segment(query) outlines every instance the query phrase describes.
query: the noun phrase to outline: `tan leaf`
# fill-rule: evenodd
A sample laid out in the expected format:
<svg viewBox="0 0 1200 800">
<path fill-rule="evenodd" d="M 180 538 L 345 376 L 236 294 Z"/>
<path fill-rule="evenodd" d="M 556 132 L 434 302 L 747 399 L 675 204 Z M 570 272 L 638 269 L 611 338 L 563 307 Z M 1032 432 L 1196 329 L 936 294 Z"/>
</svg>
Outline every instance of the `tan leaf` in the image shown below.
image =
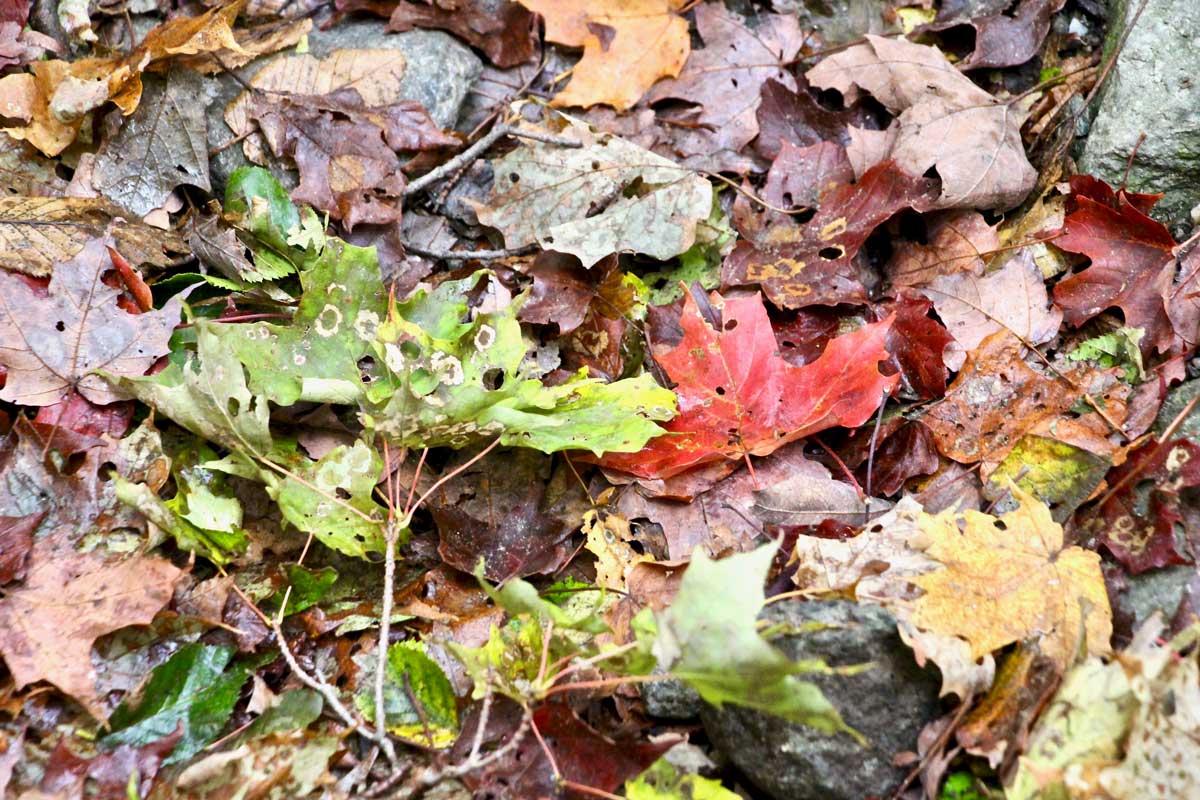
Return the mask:
<svg viewBox="0 0 1200 800">
<path fill-rule="evenodd" d="M 138 221 L 123 221 L 132 217 L 104 198 L 0 196 L 0 267 L 38 277 L 49 277 L 55 264 L 68 261 L 76 256 L 87 242 L 109 232 L 115 240 L 116 249 L 131 263 L 164 266 L 172 260 L 165 252 L 185 253 L 188 247 L 178 235 L 152 227 Z"/>
<path fill-rule="evenodd" d="M 955 340 L 954 346 L 946 351 L 943 358 L 948 368 L 957 371 L 962 367 L 967 353 L 977 348 L 985 338 L 1003 330 L 1011 332 L 1030 345 L 1040 344 L 1055 338 L 1062 322 L 1062 311 L 1051 304 L 1040 268 L 1035 264 L 1033 251 L 1026 249 L 1011 258 L 998 270 L 981 277 L 967 271 L 938 277 L 921 291 L 932 300 L 939 316 Z"/>
<path fill-rule="evenodd" d="M 600 514 L 594 510 L 584 513 L 582 530 L 586 536 L 585 548 L 596 556 L 596 585 L 621 592 L 628 592 L 628 579 L 636 565 L 643 562 L 654 562 L 651 557 L 637 552 L 630 544 L 634 539 L 628 519 L 616 514 Z"/>
<path fill-rule="evenodd" d="M 325 95 L 343 88 L 353 88 L 359 93 L 365 106 L 385 106 L 401 101 L 400 82 L 406 70 L 407 62 L 402 52 L 395 49 L 339 49 L 322 59 L 307 54 L 276 58 L 256 73 L 249 83 L 258 90 L 299 95 Z M 244 91 L 225 108 L 224 120 L 235 136 L 243 136 L 255 129 L 250 116 L 251 97 L 249 92 Z M 265 164 L 261 142 L 254 137 L 243 144 L 247 158 Z"/>
<path fill-rule="evenodd" d="M 95 676 L 90 655 L 93 642 L 99 637 L 123 627 L 149 623 L 170 598 L 183 572 L 165 560 L 136 555 L 114 563 L 96 553 L 52 552 L 52 545 L 35 545 L 25 583 L 9 592 L 0 603 L 0 650 L 18 688 L 39 680 L 47 680 L 80 702 L 95 718 L 103 720 L 108 716 L 95 692 Z"/>
<path fill-rule="evenodd" d="M 113 266 L 104 240 L 98 239 L 88 243 L 72 261 L 63 263 L 53 276 L 47 297 L 39 295 L 22 277 L 0 271 L 0 361 L 7 369 L 7 381 L 0 393 L 0 399 L 22 405 L 49 406 L 76 389 L 90 402 L 103 405 L 128 397 L 95 372 L 103 370 L 115 375 L 140 376 L 161 356 L 169 352 L 168 341 L 180 316 L 183 295 L 176 295 L 160 310 L 131 315 L 116 305 L 118 290 L 101 283 L 100 276 Z"/>
<path fill-rule="evenodd" d="M 924 244 L 901 239 L 895 243 L 893 253 L 886 270 L 888 279 L 894 287 L 923 286 L 939 276 L 967 272 L 981 275 L 985 268 L 985 256 L 1001 246 L 996 228 L 990 225 L 979 212 L 972 210 L 956 210 L 930 215 Z"/>
<path fill-rule="evenodd" d="M 602 103 L 621 110 L 632 108 L 659 78 L 678 76 L 691 49 L 687 22 L 675 14 L 668 0 L 613 0 L 599 4 L 591 0 L 519 0 L 525 7 L 543 16 L 546 22 L 546 40 L 571 47 L 582 47 L 585 53 L 572 71 L 569 85 L 552 99 L 551 105 L 588 107 Z"/>
<path fill-rule="evenodd" d="M 227 69 L 236 69 L 264 55 L 274 53 L 297 44 L 312 28 L 312 20 L 306 17 L 298 20 L 278 20 L 248 28 L 240 28 L 232 31 L 240 50 L 236 51 L 228 48 L 223 48 L 212 53 L 201 53 L 176 59 L 174 63 L 207 75 L 220 73 Z"/>
<path fill-rule="evenodd" d="M 827 57 L 807 73 L 808 81 L 817 88 L 838 90 L 851 102 L 865 91 L 898 116 L 893 124 L 895 138 L 886 149 L 878 136 L 871 136 L 872 156 L 863 158 L 861 141 L 850 146 L 851 160 L 859 173 L 875 163 L 872 159 L 891 158 L 910 174 L 920 175 L 935 167 L 943 182 L 938 208 L 973 207 L 1007 209 L 1019 204 L 1033 187 L 1037 174 L 1026 158 L 1020 134 L 1023 117 L 1015 106 L 997 101 L 960 73 L 937 48 L 868 34 L 865 42 Z"/>
</svg>

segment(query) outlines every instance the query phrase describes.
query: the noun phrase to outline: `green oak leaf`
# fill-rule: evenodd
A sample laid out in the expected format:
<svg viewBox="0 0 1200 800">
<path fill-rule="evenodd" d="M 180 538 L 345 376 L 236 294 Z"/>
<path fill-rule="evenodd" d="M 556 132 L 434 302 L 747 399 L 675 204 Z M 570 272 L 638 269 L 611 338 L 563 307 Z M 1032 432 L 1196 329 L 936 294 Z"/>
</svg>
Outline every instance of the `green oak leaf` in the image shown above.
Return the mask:
<svg viewBox="0 0 1200 800">
<path fill-rule="evenodd" d="M 453 744 L 458 735 L 458 720 L 456 699 L 453 687 L 442 669 L 427 654 L 424 644 L 413 640 L 391 644 L 388 649 L 384 686 L 384 710 L 387 730 L 402 739 L 426 747 L 442 748 Z M 354 702 L 361 713 L 371 722 L 375 723 L 374 677 L 370 675 L 368 680 L 362 681 Z"/>
<path fill-rule="evenodd" d="M 98 742 L 102 747 L 111 749 L 123 744 L 138 747 L 155 742 L 180 729 L 182 736 L 165 764 L 172 764 L 186 760 L 217 739 L 232 713 L 243 685 L 250 675 L 244 668 L 228 666 L 234 652 L 232 647 L 194 643 L 183 646 L 166 662 L 154 669 L 147 684 L 134 701 L 127 700 L 115 710 L 108 723 L 111 731 Z"/>
<path fill-rule="evenodd" d="M 672 605 L 657 616 L 657 637 L 653 648 L 661 666 L 696 690 L 704 700 L 719 708 L 726 703 L 758 709 L 830 733 L 841 731 L 856 735 L 816 685 L 798 678 L 799 674 L 831 671 L 821 660 L 793 661 L 761 637 L 755 621 L 765 601 L 763 585 L 778 547 L 770 543 L 753 551 L 712 561 L 701 547 L 695 551 Z"/>
<path fill-rule="evenodd" d="M 608 384 L 588 377 L 584 369 L 558 386 L 546 386 L 531 375 L 526 360 L 528 347 L 516 318 L 520 298 L 501 310 L 472 315 L 467 296 L 484 280 L 493 280 L 486 271 L 464 279 L 447 281 L 430 291 L 420 290 L 409 300 L 396 305 L 380 328 L 376 359 L 381 375 L 366 392 L 368 404 L 362 419 L 367 426 L 402 447 L 448 446 L 462 447 L 479 440 L 499 437 L 502 444 L 529 447 L 548 452 L 570 449 L 590 450 L 594 453 L 637 451 L 651 438 L 664 432 L 655 422 L 670 419 L 675 412 L 675 397 L 646 374 Z"/>
</svg>

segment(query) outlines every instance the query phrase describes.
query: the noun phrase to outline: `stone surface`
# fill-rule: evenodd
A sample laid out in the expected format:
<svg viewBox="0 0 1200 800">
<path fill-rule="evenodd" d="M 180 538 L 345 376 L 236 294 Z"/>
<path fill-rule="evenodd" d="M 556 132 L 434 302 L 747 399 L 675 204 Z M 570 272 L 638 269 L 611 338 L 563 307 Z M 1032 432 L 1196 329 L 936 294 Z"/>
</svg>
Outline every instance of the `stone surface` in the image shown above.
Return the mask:
<svg viewBox="0 0 1200 800">
<path fill-rule="evenodd" d="M 1126 589 L 1119 596 L 1119 601 L 1122 610 L 1131 615 L 1135 632 L 1155 611 L 1161 611 L 1166 621 L 1170 622 L 1184 598 L 1189 583 L 1197 574 L 1197 567 L 1189 565 L 1180 565 L 1146 572 L 1128 577 Z"/>
<path fill-rule="evenodd" d="M 1081 172 L 1094 174 L 1114 185 L 1121 183 L 1128 159 L 1143 131 L 1146 135 L 1133 162 L 1128 184 L 1133 190 L 1166 193 L 1154 215 L 1177 228 L 1190 228 L 1190 212 L 1200 201 L 1200 64 L 1200 29 L 1196 24 L 1196 0 L 1147 0 L 1145 8 L 1123 47 L 1099 99 L 1099 109 L 1092 124 L 1079 164 Z M 1105 60 L 1116 46 L 1123 29 L 1136 12 L 1141 0 L 1109 0 L 1109 28 L 1105 48 Z"/>
<path fill-rule="evenodd" d="M 690 719 L 699 716 L 704 703 L 693 689 L 677 679 L 645 683 L 641 688 L 643 698 L 646 704 L 646 713 L 653 717 L 676 720 Z"/>
<path fill-rule="evenodd" d="M 416 30 L 398 34 L 386 34 L 386 21 L 372 18 L 345 18 L 329 31 L 314 29 L 308 36 L 309 54 L 322 59 L 335 49 L 397 49 L 403 52 L 407 65 L 401 83 L 401 97 L 422 102 L 436 123 L 445 128 L 453 128 L 457 122 L 463 102 L 482 69 L 482 63 L 469 47 L 450 35 L 439 31 Z M 234 137 L 223 118 L 225 107 L 242 92 L 242 86 L 230 75 L 219 75 L 216 97 L 207 108 L 207 130 L 210 147 L 217 147 Z M 210 159 L 211 177 L 215 192 L 222 192 L 226 180 L 235 169 L 247 163 L 240 145 L 231 145 Z M 294 54 L 293 49 L 263 57 L 235 71 L 246 82 L 274 58 Z M 273 166 L 272 170 L 290 187 L 297 185 L 294 172 Z"/>
<path fill-rule="evenodd" d="M 865 749 L 846 734 L 832 736 L 752 710 L 728 706 L 719 710 L 706 706 L 700 717 L 711 740 L 760 788 L 778 800 L 859 800 L 874 796 L 886 797 L 908 772 L 890 764 L 896 752 L 915 751 L 920 728 L 939 715 L 938 689 L 941 681 L 936 671 L 919 669 L 897 632 L 893 616 L 883 608 L 841 601 L 779 603 L 768 606 L 762 616 L 771 622 L 797 626 L 816 621 L 833 627 L 797 635 L 789 634 L 774 641 L 792 659 L 821 657 L 831 665 L 841 666 L 874 662 L 874 667 L 854 676 L 818 676 L 813 678 L 851 726 L 868 737 L 871 743 Z"/>
</svg>

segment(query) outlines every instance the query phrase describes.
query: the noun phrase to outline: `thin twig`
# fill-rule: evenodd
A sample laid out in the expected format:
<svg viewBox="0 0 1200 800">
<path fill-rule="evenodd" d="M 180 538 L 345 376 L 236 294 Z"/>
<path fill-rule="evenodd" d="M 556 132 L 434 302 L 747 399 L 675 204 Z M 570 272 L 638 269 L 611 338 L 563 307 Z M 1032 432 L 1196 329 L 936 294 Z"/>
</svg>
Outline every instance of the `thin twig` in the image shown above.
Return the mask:
<svg viewBox="0 0 1200 800">
<path fill-rule="evenodd" d="M 386 709 L 384 699 L 384 689 L 390 632 L 390 626 L 394 597 L 395 551 L 399 530 L 393 518 L 385 528 L 385 569 L 374 692 L 377 732 L 381 746 L 387 735 L 385 720 Z"/>
<path fill-rule="evenodd" d="M 408 183 L 401 196 L 407 198 L 423 190 L 427 187 L 450 176 L 462 167 L 476 159 L 497 141 L 505 136 L 524 138 L 571 148 L 580 148 L 583 144 L 577 140 L 526 130 L 521 130 L 506 124 L 498 124 L 490 131 L 462 152 L 428 173 Z"/>
<path fill-rule="evenodd" d="M 442 250 L 432 250 L 414 245 L 407 241 L 403 241 L 405 250 L 413 254 L 428 258 L 451 261 L 480 260 L 495 260 L 525 255 L 535 252 L 537 248 L 534 244 L 521 247 L 495 250 L 456 251 Z"/>
</svg>

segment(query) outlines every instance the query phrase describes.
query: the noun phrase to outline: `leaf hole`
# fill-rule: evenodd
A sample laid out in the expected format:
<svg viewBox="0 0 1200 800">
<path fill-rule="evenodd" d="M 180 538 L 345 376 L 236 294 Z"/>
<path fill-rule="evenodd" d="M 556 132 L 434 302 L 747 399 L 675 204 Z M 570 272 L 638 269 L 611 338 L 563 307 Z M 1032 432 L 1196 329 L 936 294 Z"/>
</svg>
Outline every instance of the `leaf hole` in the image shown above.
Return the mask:
<svg viewBox="0 0 1200 800">
<path fill-rule="evenodd" d="M 827 260 L 834 260 L 843 257 L 845 254 L 845 250 L 840 246 L 831 246 L 820 249 L 819 252 L 820 257 Z"/>
<path fill-rule="evenodd" d="M 64 321 L 60 320 L 55 325 L 55 329 L 59 332 L 65 331 L 65 325 Z"/>
<path fill-rule="evenodd" d="M 738 322 L 735 318 L 730 320 L 726 321 L 723 327 L 725 331 L 732 331 L 738 326 Z"/>
<path fill-rule="evenodd" d="M 716 394 L 720 396 L 724 396 L 726 392 L 725 388 L 722 386 L 717 386 L 715 389 Z"/>
</svg>

